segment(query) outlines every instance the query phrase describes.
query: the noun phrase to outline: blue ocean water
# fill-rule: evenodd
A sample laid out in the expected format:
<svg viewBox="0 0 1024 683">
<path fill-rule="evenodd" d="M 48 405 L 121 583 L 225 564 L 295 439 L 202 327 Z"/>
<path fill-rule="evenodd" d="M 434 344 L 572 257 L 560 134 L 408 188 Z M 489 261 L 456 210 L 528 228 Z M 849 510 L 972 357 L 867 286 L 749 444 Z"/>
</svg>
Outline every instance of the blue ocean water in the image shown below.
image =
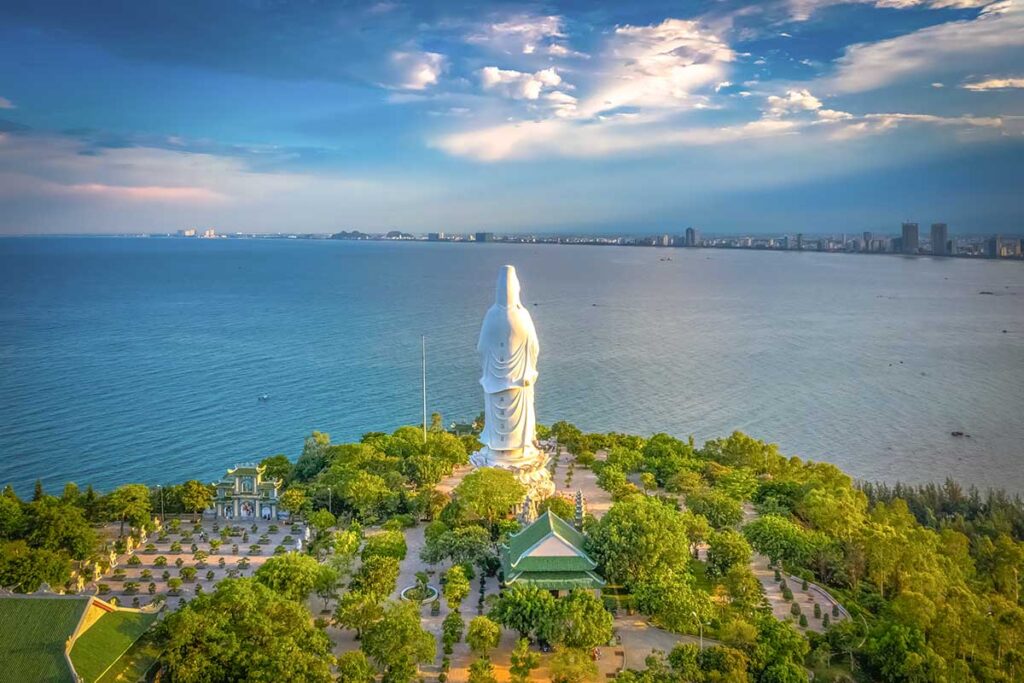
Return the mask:
<svg viewBox="0 0 1024 683">
<path fill-rule="evenodd" d="M 0 239 L 0 480 L 27 494 L 37 476 L 53 491 L 69 480 L 106 489 L 123 482 L 171 482 L 193 477 L 212 480 L 233 464 L 281 452 L 296 457 L 308 432 L 322 429 L 338 441 L 420 420 L 420 334 L 427 336 L 429 410 L 442 412 L 447 420 L 472 418 L 482 407 L 474 345 L 499 264 L 516 264 L 541 341 L 537 406 L 541 422 L 568 419 L 587 429 L 714 437 L 738 429 L 779 444 L 783 452 L 835 463 L 859 478 L 921 482 L 953 476 L 967 483 L 1024 491 L 1024 267 L 1021 263 L 805 253 L 532 245 L 96 238 Z"/>
</svg>

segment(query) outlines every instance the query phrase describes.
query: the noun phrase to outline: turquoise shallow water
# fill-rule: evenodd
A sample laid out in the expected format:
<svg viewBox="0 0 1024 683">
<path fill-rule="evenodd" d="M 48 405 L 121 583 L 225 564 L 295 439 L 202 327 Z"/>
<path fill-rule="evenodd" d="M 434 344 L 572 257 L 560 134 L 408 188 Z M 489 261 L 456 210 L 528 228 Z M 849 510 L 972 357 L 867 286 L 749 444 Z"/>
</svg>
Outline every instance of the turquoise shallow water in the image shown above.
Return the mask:
<svg viewBox="0 0 1024 683">
<path fill-rule="evenodd" d="M 542 423 L 566 418 L 589 430 L 662 431 L 704 439 L 738 429 L 775 442 L 787 453 L 834 462 L 858 477 L 919 482 L 953 476 L 965 482 L 1024 491 L 1024 267 L 1020 263 L 804 253 L 512 245 L 82 238 L 0 239 L 0 480 L 27 494 L 37 476 L 52 490 L 69 480 L 107 488 L 126 481 L 167 482 L 193 477 L 212 479 L 233 463 L 281 452 L 296 457 L 304 435 L 317 428 L 341 440 L 419 420 L 420 333 L 428 335 L 428 406 L 451 419 L 469 419 L 481 409 L 475 341 L 499 264 L 516 264 L 541 342 L 538 412 Z M 971 439 L 950 437 L 952 430 L 965 430 Z"/>
</svg>

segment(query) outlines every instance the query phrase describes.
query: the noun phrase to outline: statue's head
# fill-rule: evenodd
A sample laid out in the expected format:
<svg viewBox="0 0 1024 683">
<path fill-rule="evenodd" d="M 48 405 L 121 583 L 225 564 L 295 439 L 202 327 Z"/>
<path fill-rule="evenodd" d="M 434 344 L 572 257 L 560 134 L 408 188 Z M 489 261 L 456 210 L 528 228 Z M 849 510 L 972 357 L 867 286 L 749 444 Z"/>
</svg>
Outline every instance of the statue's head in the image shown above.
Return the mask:
<svg viewBox="0 0 1024 683">
<path fill-rule="evenodd" d="M 496 292 L 496 304 L 505 307 L 512 307 L 521 305 L 520 298 L 520 284 L 516 272 L 515 267 L 511 265 L 505 265 L 500 269 L 497 281 Z"/>
</svg>

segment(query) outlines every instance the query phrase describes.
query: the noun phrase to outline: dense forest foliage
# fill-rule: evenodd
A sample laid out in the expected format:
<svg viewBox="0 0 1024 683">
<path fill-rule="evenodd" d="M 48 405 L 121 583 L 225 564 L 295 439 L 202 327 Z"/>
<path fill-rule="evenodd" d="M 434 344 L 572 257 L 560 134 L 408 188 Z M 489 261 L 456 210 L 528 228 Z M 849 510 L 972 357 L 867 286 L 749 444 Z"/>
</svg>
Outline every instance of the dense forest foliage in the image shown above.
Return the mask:
<svg viewBox="0 0 1024 683">
<path fill-rule="evenodd" d="M 753 501 L 760 516 L 741 528 L 749 547 L 779 563 L 784 569 L 827 587 L 854 616 L 827 629 L 824 635 L 808 634 L 806 665 L 821 673 L 886 681 L 1009 681 L 1024 678 L 1024 612 L 1020 600 L 1024 553 L 1021 500 L 998 492 L 963 491 L 954 482 L 919 487 L 856 484 L 835 466 L 784 457 L 773 446 L 739 433 L 706 442 L 702 447 L 661 434 L 648 439 L 614 434 L 584 435 L 570 425 L 555 425 L 552 430 L 582 461 L 592 463 L 602 485 L 620 502 L 590 532 L 600 556 L 604 527 L 612 522 L 617 506 L 637 506 L 637 487 L 627 476 L 632 473 L 649 473 L 666 492 L 678 494 L 686 506 L 674 522 L 692 543 L 703 539 L 710 544 L 708 566 L 689 565 L 690 579 L 675 579 L 673 585 L 694 584 L 701 576 L 718 575 L 711 593 L 723 588 L 728 600 L 716 602 L 713 631 L 750 657 L 757 647 L 734 634 L 754 631 L 736 626 L 739 620 L 757 628 L 757 609 L 731 610 L 744 593 L 738 576 L 729 576 L 741 563 L 715 569 L 715 555 L 740 558 L 745 554 L 729 530 L 738 526 L 741 501 Z M 658 616 L 657 604 L 645 605 L 650 578 L 632 575 L 626 568 L 620 578 L 631 587 L 639 608 Z M 653 680 L 695 680 L 668 660 L 642 674 Z M 680 631 L 693 632 L 692 624 L 674 623 L 672 609 L 660 620 Z M 779 679 L 750 665 L 747 671 L 758 680 Z M 619 570 L 614 558 L 603 557 L 606 570 L 614 577 Z M 847 672 L 828 671 L 836 661 L 846 661 Z M 713 530 L 703 535 L 695 518 L 705 520 Z M 642 559 L 657 558 L 656 551 L 643 546 Z M 668 528 L 667 522 L 652 520 L 646 527 Z M 594 452 L 607 451 L 606 460 L 594 460 Z M 650 573 L 650 562 L 639 562 L 641 570 Z M 723 541 L 733 547 L 716 554 Z"/>
<path fill-rule="evenodd" d="M 511 673 L 520 681 L 539 663 L 531 642 L 551 645 L 555 652 L 546 662 L 553 679 L 573 683 L 595 675 L 588 649 L 610 642 L 614 612 L 637 612 L 668 631 L 709 638 L 709 648 L 687 644 L 648 659 L 646 669 L 621 673 L 617 680 L 655 682 L 751 681 L 770 683 L 808 680 L 909 682 L 1011 681 L 1024 679 L 1024 612 L 1020 594 L 1024 556 L 1024 503 L 1003 493 L 964 490 L 954 482 L 920 486 L 857 483 L 834 466 L 781 455 L 775 446 L 738 433 L 699 445 L 666 435 L 586 434 L 564 421 L 538 431 L 570 452 L 570 468 L 590 468 L 613 502 L 602 518 L 582 521 L 590 554 L 609 583 L 602 598 L 577 590 L 560 597 L 518 586 L 485 600 L 483 578 L 500 574 L 499 547 L 521 524 L 511 513 L 525 492 L 508 472 L 484 468 L 465 475 L 452 491 L 436 487 L 479 446 L 474 436 L 448 433 L 436 415 L 430 427 L 368 433 L 357 443 L 332 444 L 326 434 L 313 432 L 295 462 L 282 454 L 263 459 L 268 476 L 282 480 L 281 508 L 305 519 L 314 533 L 302 552 L 272 557 L 250 578 L 223 580 L 212 592 L 196 597 L 166 621 L 164 668 L 170 680 L 226 680 L 241 671 L 254 680 L 291 675 L 272 660 L 245 657 L 245 641 L 258 637 L 272 652 L 302 650 L 301 669 L 308 680 L 371 680 L 376 673 L 391 681 L 412 681 L 420 664 L 434 660 L 434 641 L 408 603 L 390 600 L 408 550 L 403 530 L 425 523 L 421 560 L 435 567 L 440 589 L 432 610 L 443 600 L 451 610 L 443 625 L 441 674 L 447 679 L 454 645 L 466 640 L 475 658 L 470 672 L 473 683 L 493 679 L 490 655 L 501 627 L 520 633 Z M 102 559 L 118 542 L 116 532 L 151 525 L 154 513 L 197 513 L 211 504 L 212 487 L 192 481 L 158 487 L 129 484 L 104 494 L 70 484 L 56 497 L 37 487 L 32 500 L 21 501 L 8 486 L 0 495 L 0 586 L 28 593 L 41 585 L 68 586 L 73 572 Z M 756 553 L 768 557 L 780 571 L 819 584 L 843 604 L 851 618 L 815 613 L 824 633 L 803 633 L 794 626 L 812 616 L 794 612 L 792 622 L 774 617 L 750 564 Z M 333 661 L 321 629 L 329 622 L 359 634 L 360 650 Z M 330 619 L 307 620 L 299 606 L 312 594 L 334 604 Z M 541 506 L 574 521 L 573 502 L 557 496 Z M 480 580 L 473 619 L 461 611 Z M 222 619 L 231 610 L 248 615 L 245 626 Z M 416 595 L 430 596 L 426 575 L 417 578 Z"/>
</svg>

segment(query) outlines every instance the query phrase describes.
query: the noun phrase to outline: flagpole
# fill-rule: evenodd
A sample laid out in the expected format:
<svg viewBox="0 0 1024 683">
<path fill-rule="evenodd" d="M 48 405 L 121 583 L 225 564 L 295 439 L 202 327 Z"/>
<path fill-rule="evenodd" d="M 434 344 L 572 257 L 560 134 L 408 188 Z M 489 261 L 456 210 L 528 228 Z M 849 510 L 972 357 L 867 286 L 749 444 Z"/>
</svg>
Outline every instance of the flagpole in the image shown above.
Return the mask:
<svg viewBox="0 0 1024 683">
<path fill-rule="evenodd" d="M 422 376 L 422 399 L 423 421 L 423 434 L 424 442 L 426 445 L 427 439 L 427 414 L 426 391 L 426 368 L 425 345 L 425 335 L 421 335 L 421 354 Z"/>
</svg>

